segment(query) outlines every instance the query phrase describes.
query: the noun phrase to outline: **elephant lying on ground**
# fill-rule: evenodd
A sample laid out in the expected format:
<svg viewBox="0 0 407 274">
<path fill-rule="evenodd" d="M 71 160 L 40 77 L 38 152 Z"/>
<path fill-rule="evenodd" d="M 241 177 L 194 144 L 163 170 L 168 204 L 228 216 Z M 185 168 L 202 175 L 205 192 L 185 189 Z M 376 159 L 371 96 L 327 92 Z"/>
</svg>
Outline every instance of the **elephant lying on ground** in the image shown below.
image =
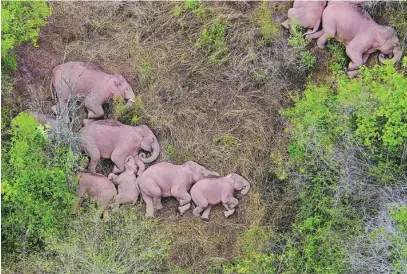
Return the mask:
<svg viewBox="0 0 407 274">
<path fill-rule="evenodd" d="M 118 98 L 123 97 L 128 100 L 127 105 L 125 106 L 130 106 L 135 99 L 135 95 L 130 85 L 122 75 L 118 74 L 113 75 L 103 72 L 100 68 L 95 65 L 82 62 L 68 62 L 54 68 L 52 72 L 52 80 L 51 84 L 55 88 L 61 111 L 66 107 L 70 98 L 75 99 L 71 96 L 75 96 L 79 95 L 84 96 L 84 104 L 88 111 L 88 118 L 91 119 L 102 117 L 104 113 L 102 105 L 114 96 Z M 56 113 L 56 105 L 52 108 Z M 89 121 L 84 120 L 84 124 Z"/>
<path fill-rule="evenodd" d="M 78 206 L 80 206 L 86 193 L 89 199 L 95 201 L 102 207 L 101 211 L 102 212 L 98 211 L 98 217 L 102 216 L 107 219 L 108 215 L 106 210 L 109 205 L 114 202 L 117 192 L 115 187 L 111 181 L 107 178 L 101 174 L 97 174 L 93 175 L 85 173 L 81 173 L 80 175 L 79 187 L 77 193 L 78 199 Z"/>
<path fill-rule="evenodd" d="M 370 15 L 363 11 L 360 5 L 356 5 L 349 2 L 337 2 L 332 1 L 328 5 L 323 14 L 323 30 L 308 36 L 310 38 L 319 38 L 317 42 L 318 47 L 324 48 L 328 39 L 335 38 L 345 44 L 346 48 L 346 54 L 352 60 L 349 64 L 347 73 L 349 77 L 353 77 L 357 75 L 359 67 L 363 65 L 371 54 L 378 50 L 380 51 L 379 60 L 382 63 L 385 59 L 385 55 L 393 56 L 390 60 L 397 63 L 401 58 L 402 52 L 400 44 L 394 28 L 380 25 L 375 22 Z"/>
<path fill-rule="evenodd" d="M 141 191 L 142 197 L 146 204 L 146 217 L 154 217 L 154 209 L 158 210 L 162 209 L 161 197 L 175 197 L 179 202 L 178 210 L 182 214 L 191 207 L 191 197 L 188 192 L 191 186 L 196 182 L 207 176 L 219 176 L 219 174 L 208 170 L 202 166 L 192 161 L 189 161 L 182 165 L 176 165 L 169 163 L 162 162 L 152 166 L 145 171 L 141 176 L 137 178 L 137 183 Z"/>
<path fill-rule="evenodd" d="M 295 1 L 292 8 L 288 10 L 288 19 L 281 24 L 284 28 L 291 30 L 291 25 L 293 20 L 296 20 L 298 25 L 310 30 L 303 35 L 308 35 L 317 32 L 321 24 L 323 12 L 326 6 L 326 1 Z"/>
<path fill-rule="evenodd" d="M 241 190 L 241 195 L 246 195 L 250 189 L 250 183 L 238 174 L 233 173 L 223 177 L 214 177 L 202 179 L 192 186 L 190 193 L 193 201 L 197 207 L 193 211 L 194 216 L 200 216 L 202 212 L 201 219 L 208 219 L 211 210 L 213 206 L 222 203 L 226 210 L 224 213 L 225 217 L 227 218 L 235 212 L 235 208 L 238 204 L 238 200 L 232 196 L 235 190 Z"/>
<path fill-rule="evenodd" d="M 118 194 L 116 197 L 114 204 L 114 210 L 118 209 L 119 205 L 122 204 L 130 203 L 133 205 L 136 203 L 139 195 L 139 191 L 138 187 L 136 183 L 136 178 L 137 166 L 133 156 L 128 156 L 125 161 L 125 171 L 119 175 L 112 173 L 108 174 L 108 179 L 112 181 L 116 185 L 118 185 Z"/>
<path fill-rule="evenodd" d="M 131 126 L 125 125 L 115 120 L 110 119 L 106 120 L 100 120 L 89 123 L 82 128 L 79 132 L 82 149 L 90 156 L 90 160 L 88 168 L 91 173 L 96 173 L 96 168 L 97 164 L 101 158 L 107 159 L 111 159 L 115 165 L 112 173 L 119 173 L 125 171 L 125 159 L 129 156 L 133 156 L 139 170 L 137 174 L 140 175 L 145 169 L 144 163 L 150 163 L 154 161 L 158 158 L 160 151 L 159 144 L 156 137 L 149 127 L 145 125 L 137 126 Z M 147 158 L 145 152 L 150 152 L 151 156 Z"/>
</svg>

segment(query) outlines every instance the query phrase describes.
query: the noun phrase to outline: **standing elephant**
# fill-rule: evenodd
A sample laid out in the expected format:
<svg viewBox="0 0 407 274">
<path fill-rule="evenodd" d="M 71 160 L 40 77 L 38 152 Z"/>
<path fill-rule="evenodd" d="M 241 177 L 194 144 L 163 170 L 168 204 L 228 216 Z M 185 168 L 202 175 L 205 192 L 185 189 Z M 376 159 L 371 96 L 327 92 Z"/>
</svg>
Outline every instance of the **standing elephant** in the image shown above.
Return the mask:
<svg viewBox="0 0 407 274">
<path fill-rule="evenodd" d="M 288 10 L 288 19 L 281 24 L 284 28 L 291 30 L 292 20 L 296 20 L 298 25 L 310 30 L 303 35 L 308 35 L 317 32 L 321 24 L 323 12 L 326 6 L 326 1 L 307 1 L 301 0 L 303 1 L 295 1 L 292 8 Z"/>
<path fill-rule="evenodd" d="M 114 96 L 118 98 L 123 97 L 128 100 L 126 106 L 130 106 L 135 99 L 135 95 L 130 85 L 122 75 L 118 74 L 113 75 L 103 72 L 100 68 L 95 65 L 82 62 L 68 62 L 54 68 L 52 72 L 52 80 L 51 84 L 55 88 L 59 103 L 60 108 L 64 109 L 67 105 L 70 98 L 74 99 L 78 95 L 84 97 L 84 104 L 88 111 L 88 119 L 93 119 L 101 117 L 105 114 L 101 106 Z M 52 108 L 56 113 L 56 105 Z M 86 119 L 83 123 L 87 123 Z"/>
<path fill-rule="evenodd" d="M 210 171 L 193 161 L 189 161 L 182 165 L 176 165 L 164 162 L 154 165 L 147 169 L 141 176 L 137 178 L 137 183 L 140 189 L 143 199 L 146 204 L 146 217 L 154 217 L 154 209 L 158 210 L 162 209 L 161 197 L 175 197 L 179 202 L 178 210 L 182 214 L 190 208 L 191 197 L 188 192 L 188 191 L 193 184 L 203 178 L 212 175 L 219 176 L 218 173 Z"/>
<path fill-rule="evenodd" d="M 111 181 L 107 178 L 101 174 L 97 174 L 93 175 L 85 173 L 80 173 L 79 176 L 80 176 L 79 187 L 77 193 L 78 199 L 78 206 L 80 206 L 83 200 L 83 197 L 87 194 L 89 199 L 95 201 L 102 207 L 102 212 L 98 211 L 98 217 L 102 216 L 108 218 L 106 209 L 115 199 L 117 192 L 115 187 Z"/>
<path fill-rule="evenodd" d="M 115 165 L 112 173 L 119 173 L 125 171 L 125 159 L 129 156 L 133 156 L 139 170 L 137 174 L 140 175 L 145 169 L 144 163 L 150 163 L 154 161 L 158 158 L 160 151 L 159 144 L 156 137 L 149 127 L 145 125 L 137 126 L 131 126 L 125 125 L 115 120 L 109 119 L 95 121 L 84 126 L 79 132 L 82 149 L 90 156 L 90 161 L 88 168 L 90 172 L 95 173 L 97 164 L 101 158 L 106 159 L 111 159 Z M 147 157 L 145 152 L 151 152 L 150 157 Z"/>
<path fill-rule="evenodd" d="M 375 22 L 370 15 L 363 11 L 362 7 L 349 2 L 337 2 L 332 1 L 328 5 L 323 14 L 323 29 L 320 31 L 309 36 L 309 38 L 319 38 L 317 42 L 318 47 L 324 48 L 328 39 L 335 38 L 345 44 L 346 48 L 346 54 L 352 60 L 349 64 L 347 73 L 349 77 L 353 77 L 357 75 L 359 67 L 363 65 L 371 54 L 378 50 L 382 53 L 379 56 L 379 61 L 384 63 L 385 55 L 392 56 L 391 62 L 398 62 L 401 58 L 402 52 L 398 37 L 394 28 L 380 25 Z"/>
<path fill-rule="evenodd" d="M 139 191 L 138 187 L 136 183 L 136 178 L 137 166 L 133 156 L 128 156 L 125 161 L 125 171 L 119 175 L 112 173 L 109 174 L 108 177 L 115 185 L 118 185 L 118 194 L 115 199 L 114 206 L 115 210 L 122 204 L 130 203 L 133 205 L 136 203 L 139 195 Z"/>
<path fill-rule="evenodd" d="M 223 177 L 218 177 L 206 178 L 199 180 L 196 184 L 192 186 L 190 193 L 193 201 L 197 207 L 193 211 L 194 216 L 200 216 L 202 212 L 201 219 L 208 219 L 211 210 L 213 206 L 222 203 L 226 210 L 224 213 L 225 217 L 227 218 L 235 212 L 235 208 L 238 204 L 238 200 L 233 195 L 235 190 L 241 191 L 241 195 L 246 195 L 250 189 L 250 183 L 240 175 L 233 173 Z"/>
</svg>

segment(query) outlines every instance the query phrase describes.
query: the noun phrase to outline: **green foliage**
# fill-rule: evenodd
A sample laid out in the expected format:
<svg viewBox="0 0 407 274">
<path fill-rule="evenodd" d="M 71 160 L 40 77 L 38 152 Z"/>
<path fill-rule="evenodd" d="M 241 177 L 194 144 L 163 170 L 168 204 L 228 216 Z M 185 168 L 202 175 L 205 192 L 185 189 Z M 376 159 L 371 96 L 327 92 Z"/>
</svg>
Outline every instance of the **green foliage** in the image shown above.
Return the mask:
<svg viewBox="0 0 407 274">
<path fill-rule="evenodd" d="M 23 249 L 33 249 L 40 248 L 49 237 L 60 235 L 65 232 L 66 225 L 69 220 L 72 205 L 75 203 L 76 197 L 66 188 L 72 168 L 70 159 L 74 157 L 68 149 L 61 147 L 54 147 L 45 137 L 45 131 L 32 117 L 25 113 L 22 113 L 12 120 L 11 141 L 7 145 L 8 149 L 3 151 L 2 160 L 2 244 L 3 255 L 19 254 Z"/>
<path fill-rule="evenodd" d="M 208 58 L 209 62 L 214 63 L 218 63 L 227 51 L 226 36 L 227 25 L 223 22 L 218 20 L 213 21 L 215 22 L 211 22 L 209 26 L 204 28 L 201 33 L 199 39 L 196 41 L 195 46 L 199 51 L 201 51 L 204 56 Z"/>
<path fill-rule="evenodd" d="M 407 206 L 403 205 L 396 205 L 391 208 L 390 212 L 393 219 L 397 224 L 397 227 L 400 232 L 407 233 Z"/>
<path fill-rule="evenodd" d="M 144 219 L 138 216 L 133 212 L 126 212 L 122 210 L 111 215 L 111 221 L 94 220 L 93 216 L 95 212 L 91 211 L 80 216 L 73 220 L 69 227 L 69 232 L 67 236 L 53 239 L 48 243 L 47 253 L 50 254 L 42 260 L 38 262 L 38 269 L 50 273 L 154 273 L 162 273 L 165 269 L 171 240 L 169 232 L 160 227 L 157 220 Z"/>
<path fill-rule="evenodd" d="M 295 54 L 299 55 L 300 59 L 300 63 L 305 67 L 309 69 L 313 68 L 314 67 L 316 63 L 316 59 L 315 57 L 307 48 L 310 43 L 305 37 L 304 39 L 302 32 L 303 32 L 303 28 L 299 26 L 297 22 L 293 18 L 291 25 L 291 34 L 288 40 L 289 45 L 292 47 Z"/>
<path fill-rule="evenodd" d="M 258 7 L 256 10 L 255 14 L 255 18 L 259 26 L 260 33 L 262 36 L 265 42 L 269 42 L 275 38 L 278 33 L 280 26 L 279 24 L 273 22 L 271 18 L 272 18 L 273 13 L 269 6 L 269 2 L 267 1 L 263 1 Z"/>
<path fill-rule="evenodd" d="M 395 223 L 396 231 L 393 235 L 389 235 L 390 240 L 393 246 L 391 251 L 392 255 L 391 260 L 394 268 L 393 273 L 401 274 L 407 272 L 407 205 L 395 205 L 391 208 L 390 213 L 392 218 Z"/>
<path fill-rule="evenodd" d="M 152 65 L 150 61 L 147 57 L 146 57 L 142 59 L 141 63 L 141 67 L 139 72 L 143 84 L 147 84 L 151 82 L 153 76 L 152 74 L 153 70 L 152 69 Z"/>
<path fill-rule="evenodd" d="M 45 25 L 49 16 L 50 16 L 52 11 L 48 6 L 47 2 L 43 1 L 2 1 L 1 5 L 2 9 L 1 13 L 2 21 L 2 27 L 1 34 L 2 38 L 1 49 L 1 56 L 3 69 L 15 69 L 17 64 L 16 61 L 16 57 L 14 51 L 15 47 L 20 45 L 25 42 L 29 42 L 36 46 L 41 26 Z"/>
<path fill-rule="evenodd" d="M 339 71 L 346 67 L 349 63 L 349 59 L 346 54 L 346 48 L 344 44 L 335 40 L 331 39 L 332 40 L 329 40 L 327 44 L 327 48 L 329 51 L 331 55 L 331 59 L 330 64 L 332 72 L 333 71 Z"/>
<path fill-rule="evenodd" d="M 240 140 L 237 138 L 233 136 L 229 136 L 225 135 L 227 136 L 215 136 L 213 137 L 213 141 L 216 145 L 220 145 L 228 148 L 232 148 L 236 147 L 240 144 Z"/>
<path fill-rule="evenodd" d="M 254 226 L 244 236 L 239 239 L 239 247 L 242 251 L 242 256 L 234 262 L 223 265 L 223 272 L 226 274 L 238 273 L 236 274 L 250 274 L 252 273 L 257 274 L 276 273 L 275 261 L 275 257 L 271 250 L 268 250 L 267 243 L 270 239 L 271 235 L 273 235 L 272 231 L 267 228 Z"/>
<path fill-rule="evenodd" d="M 115 119 L 125 124 L 132 125 L 139 125 L 145 121 L 146 120 L 144 108 L 144 105 L 140 96 L 137 96 L 134 100 L 135 102 L 130 106 L 132 107 L 127 107 L 125 103 L 125 99 L 121 97 L 121 98 L 113 100 L 113 110 L 114 108 L 113 115 L 114 119 Z"/>
<path fill-rule="evenodd" d="M 180 154 L 178 153 L 173 145 L 168 145 L 166 149 L 167 153 L 169 154 L 170 158 L 173 162 L 180 163 L 184 163 L 191 159 L 189 155 L 185 154 L 186 155 Z"/>
</svg>

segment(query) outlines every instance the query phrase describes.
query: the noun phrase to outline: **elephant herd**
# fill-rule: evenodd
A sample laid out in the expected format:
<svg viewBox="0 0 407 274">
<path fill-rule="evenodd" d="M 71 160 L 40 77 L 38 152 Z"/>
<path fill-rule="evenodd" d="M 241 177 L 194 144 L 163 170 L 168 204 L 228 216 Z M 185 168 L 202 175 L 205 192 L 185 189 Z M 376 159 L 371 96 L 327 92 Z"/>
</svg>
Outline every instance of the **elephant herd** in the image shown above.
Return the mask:
<svg viewBox="0 0 407 274">
<path fill-rule="evenodd" d="M 250 188 L 250 183 L 243 177 L 234 173 L 221 177 L 218 172 L 211 171 L 193 161 L 189 161 L 181 165 L 176 165 L 164 162 L 158 163 L 146 169 L 145 165 L 154 162 L 160 154 L 160 146 L 157 138 L 147 125 L 129 126 L 112 119 L 96 120 L 104 115 L 102 105 L 113 97 L 127 99 L 126 107 L 131 107 L 136 95 L 130 85 L 122 75 L 110 75 L 95 65 L 82 62 L 68 62 L 53 68 L 51 87 L 55 89 L 57 104 L 51 108 L 57 114 L 67 110 L 69 102 L 83 102 L 88 114 L 87 119 L 83 120 L 83 127 L 79 132 L 81 148 L 90 158 L 86 164 L 89 173 L 79 173 L 78 204 L 80 206 L 85 195 L 99 204 L 102 210 L 101 215 L 106 217 L 110 206 L 115 212 L 121 204 L 135 204 L 140 194 L 146 205 L 146 217 L 154 217 L 154 210 L 162 210 L 161 197 L 175 197 L 179 203 L 178 211 L 181 215 L 190 208 L 192 200 L 196 206 L 193 211 L 194 215 L 207 219 L 213 206 L 222 203 L 226 210 L 223 214 L 227 217 L 234 213 L 238 201 L 233 195 L 235 190 L 239 190 L 243 195 L 247 194 Z M 100 159 L 111 159 L 114 165 L 111 172 L 107 177 L 101 174 L 96 173 L 96 168 Z M 31 113 L 39 122 L 54 126 L 57 121 L 36 113 Z"/>
<path fill-rule="evenodd" d="M 327 5 L 327 1 L 295 1 L 293 7 L 288 12 L 288 19 L 281 24 L 285 28 L 291 30 L 293 21 L 296 21 L 298 25 L 310 30 L 303 35 L 310 39 L 318 39 L 317 46 L 322 49 L 325 48 L 328 39 L 334 38 L 344 43 L 346 47 L 346 53 L 350 60 L 347 73 L 349 77 L 356 77 L 359 67 L 365 64 L 369 56 L 376 51 L 380 51 L 379 61 L 383 63 L 386 59 L 386 56 L 391 57 L 390 62 L 398 62 L 402 56 L 402 50 L 395 29 L 391 27 L 379 25 L 363 8 L 363 2 L 355 1 L 330 1 Z M 322 22 L 322 30 L 319 29 Z"/>
</svg>

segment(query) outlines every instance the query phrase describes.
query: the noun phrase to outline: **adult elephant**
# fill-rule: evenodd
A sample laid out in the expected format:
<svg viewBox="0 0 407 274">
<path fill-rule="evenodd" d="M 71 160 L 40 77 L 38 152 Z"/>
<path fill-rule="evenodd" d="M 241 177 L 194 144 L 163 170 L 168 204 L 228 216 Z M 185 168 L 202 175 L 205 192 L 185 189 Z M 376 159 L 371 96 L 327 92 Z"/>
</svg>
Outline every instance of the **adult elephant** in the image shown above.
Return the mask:
<svg viewBox="0 0 407 274">
<path fill-rule="evenodd" d="M 346 48 L 346 54 L 352 60 L 349 64 L 347 73 L 349 77 L 353 77 L 357 75 L 359 67 L 365 63 L 370 55 L 377 50 L 381 52 L 379 56 L 379 61 L 383 63 L 387 56 L 391 57 L 390 62 L 398 62 L 401 58 L 402 52 L 398 37 L 394 28 L 377 24 L 370 15 L 365 12 L 360 5 L 356 5 L 350 2 L 344 2 L 330 1 L 323 13 L 323 27 L 322 31 L 309 35 L 308 38 L 319 38 L 317 42 L 318 47 L 324 48 L 328 39 L 335 38 L 345 44 Z"/>
<path fill-rule="evenodd" d="M 70 99 L 84 100 L 84 104 L 88 111 L 88 119 L 94 119 L 104 116 L 102 105 L 114 96 L 117 98 L 124 97 L 127 101 L 126 107 L 131 106 L 135 99 L 135 95 L 130 85 L 122 75 L 118 74 L 113 75 L 105 73 L 96 65 L 83 62 L 68 62 L 54 68 L 52 72 L 52 80 L 51 84 L 55 88 L 60 109 L 65 109 Z M 56 114 L 57 105 L 52 108 Z M 84 123 L 89 122 L 85 119 Z"/>
<path fill-rule="evenodd" d="M 115 164 L 113 171 L 115 173 L 123 172 L 125 169 L 125 159 L 129 156 L 133 156 L 136 163 L 139 169 L 137 174 L 140 175 L 145 169 L 145 163 L 150 163 L 154 161 L 158 158 L 160 151 L 159 144 L 156 137 L 149 127 L 145 125 L 137 126 L 129 126 L 112 119 L 95 121 L 84 126 L 79 132 L 82 149 L 90 156 L 90 161 L 88 166 L 89 172 L 96 173 L 97 164 L 101 158 L 108 159 L 110 158 Z M 152 153 L 148 158 L 146 152 Z"/>
</svg>

